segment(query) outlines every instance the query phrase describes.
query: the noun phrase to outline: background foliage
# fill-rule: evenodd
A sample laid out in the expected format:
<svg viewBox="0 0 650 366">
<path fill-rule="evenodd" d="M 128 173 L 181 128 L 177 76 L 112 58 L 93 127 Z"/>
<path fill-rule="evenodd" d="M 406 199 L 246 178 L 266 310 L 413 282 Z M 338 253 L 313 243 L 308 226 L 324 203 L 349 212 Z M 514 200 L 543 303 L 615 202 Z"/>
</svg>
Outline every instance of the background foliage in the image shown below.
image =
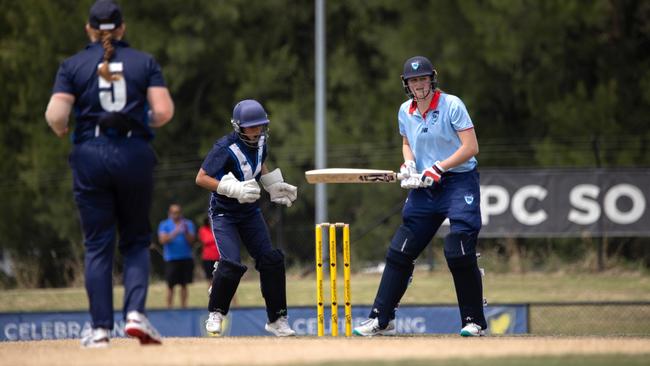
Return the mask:
<svg viewBox="0 0 650 366">
<path fill-rule="evenodd" d="M 330 165 L 395 169 L 402 162 L 396 120 L 397 107 L 405 98 L 399 79 L 403 60 L 418 53 L 429 57 L 437 68 L 442 89 L 463 99 L 474 121 L 481 148 L 480 166 L 501 167 L 546 167 L 567 166 L 594 167 L 649 166 L 650 129 L 650 2 L 639 0 L 596 0 L 592 1 L 474 0 L 450 1 L 396 0 L 350 1 L 330 0 L 327 4 L 327 106 L 328 160 Z M 233 104 L 244 98 L 259 99 L 271 116 L 270 167 L 281 167 L 287 181 L 299 185 L 300 200 L 290 209 L 275 207 L 262 200 L 275 243 L 287 251 L 291 263 L 311 263 L 314 213 L 313 187 L 306 184 L 302 173 L 314 166 L 314 7 L 312 1 L 266 0 L 152 0 L 144 2 L 122 0 L 129 43 L 154 55 L 161 65 L 176 104 L 175 120 L 159 131 L 153 144 L 161 160 L 156 172 L 155 200 L 151 218 L 153 225 L 165 218 L 168 204 L 181 202 L 188 217 L 200 223 L 206 213 L 208 194 L 193 183 L 203 157 L 217 138 L 231 130 L 229 120 Z M 66 161 L 71 141 L 56 139 L 46 126 L 43 115 L 58 64 L 87 43 L 83 29 L 92 0 L 0 0 L 0 144 L 0 202 L 0 248 L 13 257 L 20 286 L 57 286 L 79 282 L 83 245 L 71 191 L 71 173 Z M 330 220 L 352 222 L 355 256 L 361 260 L 380 260 L 388 239 L 399 222 L 399 209 L 405 193 L 393 186 L 329 186 Z M 638 238 L 629 243 L 630 257 L 648 256 L 648 243 Z M 502 242 L 487 243 L 501 249 Z"/>
</svg>

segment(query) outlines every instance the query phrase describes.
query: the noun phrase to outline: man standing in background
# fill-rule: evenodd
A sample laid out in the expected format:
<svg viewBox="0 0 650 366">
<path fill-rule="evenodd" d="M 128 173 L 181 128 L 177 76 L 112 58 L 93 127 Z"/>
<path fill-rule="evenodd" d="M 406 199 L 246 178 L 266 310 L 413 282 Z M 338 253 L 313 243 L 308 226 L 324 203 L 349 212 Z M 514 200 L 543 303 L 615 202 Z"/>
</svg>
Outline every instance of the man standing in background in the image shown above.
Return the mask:
<svg viewBox="0 0 650 366">
<path fill-rule="evenodd" d="M 168 219 L 161 221 L 158 231 L 159 241 L 163 248 L 163 255 L 165 262 L 165 278 L 168 286 L 167 297 L 167 307 L 171 308 L 173 304 L 173 298 L 174 288 L 177 284 L 181 286 L 180 297 L 182 309 L 187 307 L 188 291 L 187 284 L 191 283 L 193 278 L 194 262 L 192 251 L 192 244 L 196 238 L 196 233 L 194 224 L 182 216 L 182 210 L 180 204 L 171 204 L 168 211 Z"/>
</svg>

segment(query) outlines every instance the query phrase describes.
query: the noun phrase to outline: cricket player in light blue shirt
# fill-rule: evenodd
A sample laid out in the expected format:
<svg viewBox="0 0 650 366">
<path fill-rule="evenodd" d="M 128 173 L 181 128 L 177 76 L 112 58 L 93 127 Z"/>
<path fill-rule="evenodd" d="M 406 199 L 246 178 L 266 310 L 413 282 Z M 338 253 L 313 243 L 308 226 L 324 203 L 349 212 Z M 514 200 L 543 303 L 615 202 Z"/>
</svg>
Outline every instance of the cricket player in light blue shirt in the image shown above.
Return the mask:
<svg viewBox="0 0 650 366">
<path fill-rule="evenodd" d="M 460 312 L 460 336 L 484 336 L 487 325 L 483 310 L 482 280 L 476 257 L 476 242 L 481 225 L 479 175 L 476 169 L 477 161 L 474 156 L 478 153 L 478 144 L 472 121 L 462 101 L 457 97 L 443 92 L 437 88 L 437 73 L 428 58 L 416 56 L 407 60 L 404 65 L 402 79 L 404 89 L 409 99 L 400 106 L 398 114 L 399 131 L 403 141 L 402 150 L 404 161 L 400 170 L 402 176 L 401 187 L 410 190 L 402 214 L 404 223 L 399 227 L 392 240 L 386 256 L 386 264 L 369 319 L 361 323 L 353 332 L 358 336 L 396 335 L 395 322 L 396 310 L 413 274 L 414 262 L 429 243 L 445 219 L 450 219 L 450 232 L 444 240 L 444 254 L 454 281 Z"/>
</svg>

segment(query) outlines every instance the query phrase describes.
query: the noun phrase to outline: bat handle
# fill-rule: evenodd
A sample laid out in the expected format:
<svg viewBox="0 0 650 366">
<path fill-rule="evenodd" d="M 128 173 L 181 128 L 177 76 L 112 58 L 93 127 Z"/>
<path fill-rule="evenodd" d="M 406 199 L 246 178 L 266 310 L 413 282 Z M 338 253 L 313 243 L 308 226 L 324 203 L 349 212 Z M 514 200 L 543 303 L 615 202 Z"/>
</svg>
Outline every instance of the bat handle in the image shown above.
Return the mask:
<svg viewBox="0 0 650 366">
<path fill-rule="evenodd" d="M 400 180 L 400 181 L 405 179 L 404 175 L 400 173 L 397 173 L 397 179 Z M 418 177 L 416 178 L 421 179 L 422 174 L 413 174 L 415 175 L 411 175 L 411 177 Z"/>
</svg>

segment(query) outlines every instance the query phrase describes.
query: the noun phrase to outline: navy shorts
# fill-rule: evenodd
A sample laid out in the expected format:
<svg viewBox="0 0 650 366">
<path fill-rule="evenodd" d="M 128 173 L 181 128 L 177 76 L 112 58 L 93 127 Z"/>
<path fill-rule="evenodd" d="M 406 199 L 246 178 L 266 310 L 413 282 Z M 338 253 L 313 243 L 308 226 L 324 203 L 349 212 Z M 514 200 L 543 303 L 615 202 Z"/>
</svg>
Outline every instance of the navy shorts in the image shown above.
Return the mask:
<svg viewBox="0 0 650 366">
<path fill-rule="evenodd" d="M 193 279 L 194 263 L 193 259 L 182 259 L 178 260 L 173 260 L 165 262 L 165 277 L 168 287 L 171 288 L 176 285 L 184 285 L 192 283 Z"/>
</svg>

